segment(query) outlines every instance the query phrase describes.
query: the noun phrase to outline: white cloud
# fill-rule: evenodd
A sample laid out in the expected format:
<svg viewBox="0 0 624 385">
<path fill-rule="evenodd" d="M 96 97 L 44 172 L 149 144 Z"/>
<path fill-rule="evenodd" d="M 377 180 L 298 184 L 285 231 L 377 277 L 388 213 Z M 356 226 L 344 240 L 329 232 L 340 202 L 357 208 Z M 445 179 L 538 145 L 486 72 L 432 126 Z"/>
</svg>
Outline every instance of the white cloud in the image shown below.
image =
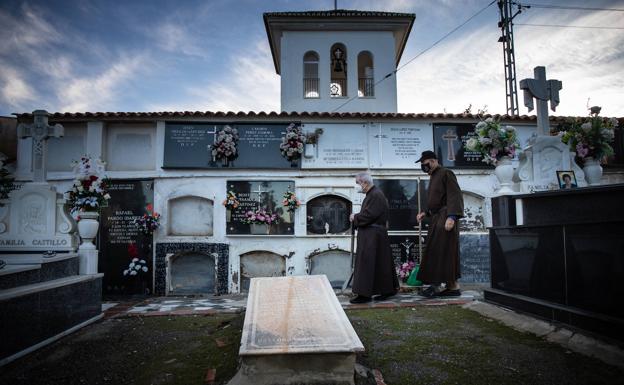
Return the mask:
<svg viewBox="0 0 624 385">
<path fill-rule="evenodd" d="M 134 78 L 147 60 L 144 56 L 139 55 L 122 58 L 115 63 L 108 69 L 93 77 L 75 77 L 66 85 L 60 89 L 58 97 L 60 100 L 60 111 L 76 112 L 77 111 L 101 111 L 109 109 L 115 109 L 118 104 L 116 98 L 120 96 L 124 89 L 124 83 Z"/>
<path fill-rule="evenodd" d="M 176 100 L 172 102 L 156 103 L 149 106 L 152 111 L 183 111 L 187 110 L 208 111 L 278 111 L 280 98 L 279 76 L 275 74 L 270 51 L 266 42 L 262 39 L 249 47 L 240 47 L 238 51 L 231 52 L 229 59 L 230 63 L 229 72 L 220 74 L 212 73 L 211 79 L 198 85 L 187 87 L 182 96 L 176 94 Z"/>
<path fill-rule="evenodd" d="M 557 115 L 584 115 L 587 98 L 591 98 L 590 105 L 603 105 L 603 115 L 624 115 L 624 99 L 621 92 L 624 76 L 624 56 L 621 51 L 624 41 L 621 31 L 562 28 L 544 28 L 516 26 L 514 30 L 517 80 L 533 77 L 533 67 L 545 65 L 548 79 L 560 79 L 563 83 Z M 399 112 L 462 112 L 470 103 L 474 111 L 486 104 L 490 113 L 506 113 L 502 46 L 497 41 L 499 33 L 489 25 L 470 32 L 462 30 L 416 60 L 399 73 Z M 562 23 L 569 25 L 618 25 L 618 15 L 593 13 L 588 15 L 582 14 Z M 540 24 L 557 24 L 550 13 L 532 13 L 536 15 L 518 22 Z M 528 114 L 527 108 L 523 106 L 522 91 L 519 90 L 520 114 Z"/>
<path fill-rule="evenodd" d="M 22 73 L 17 69 L 9 66 L 8 64 L 0 62 L 0 100 L 7 105 L 16 111 L 20 110 L 29 103 L 35 100 L 35 92 L 24 79 Z"/>
<path fill-rule="evenodd" d="M 199 45 L 196 37 L 180 24 L 173 22 L 166 22 L 154 29 L 149 29 L 148 34 L 155 34 L 155 41 L 158 47 L 166 51 L 174 53 L 180 53 L 191 56 L 206 57 L 206 51 Z"/>
<path fill-rule="evenodd" d="M 3 25 L 0 29 L 0 39 L 3 43 L 3 51 L 16 50 L 22 49 L 25 47 L 38 47 L 52 43 L 61 41 L 62 36 L 56 28 L 46 20 L 41 11 L 36 8 L 31 7 L 27 4 L 23 4 L 21 10 L 21 14 L 16 17 L 0 9 L 0 25 Z"/>
</svg>

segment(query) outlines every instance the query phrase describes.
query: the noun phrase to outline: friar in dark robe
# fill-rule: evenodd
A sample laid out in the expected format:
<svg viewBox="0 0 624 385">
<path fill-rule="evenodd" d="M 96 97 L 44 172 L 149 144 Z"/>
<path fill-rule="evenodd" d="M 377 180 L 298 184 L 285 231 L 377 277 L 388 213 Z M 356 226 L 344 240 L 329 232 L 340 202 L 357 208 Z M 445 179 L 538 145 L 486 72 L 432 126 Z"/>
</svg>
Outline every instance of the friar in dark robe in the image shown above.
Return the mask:
<svg viewBox="0 0 624 385">
<path fill-rule="evenodd" d="M 367 173 L 358 173 L 356 177 L 356 182 L 361 188 L 361 192 L 366 194 L 359 214 L 351 214 L 350 219 L 358 231 L 357 236 L 357 249 L 354 270 L 352 292 L 358 295 L 349 301 L 352 303 L 364 303 L 373 300 L 384 300 L 396 294 L 399 288 L 399 284 L 391 254 L 391 249 L 387 229 L 389 206 L 388 202 L 382 191 L 373 184 L 372 177 Z"/>
<path fill-rule="evenodd" d="M 440 296 L 445 297 L 460 296 L 461 294 L 458 282 L 460 276 L 459 230 L 458 221 L 464 214 L 463 196 L 454 173 L 440 165 L 434 152 L 430 151 L 424 151 L 420 159 L 415 162 L 421 164 L 421 169 L 430 176 L 427 201 L 427 211 L 421 212 L 417 215 L 417 221 L 421 222 L 426 216 L 431 218 L 427 241 L 417 276 L 417 279 L 431 285 L 420 294 L 427 297 Z M 447 287 L 442 291 L 440 287 L 443 282 Z"/>
</svg>

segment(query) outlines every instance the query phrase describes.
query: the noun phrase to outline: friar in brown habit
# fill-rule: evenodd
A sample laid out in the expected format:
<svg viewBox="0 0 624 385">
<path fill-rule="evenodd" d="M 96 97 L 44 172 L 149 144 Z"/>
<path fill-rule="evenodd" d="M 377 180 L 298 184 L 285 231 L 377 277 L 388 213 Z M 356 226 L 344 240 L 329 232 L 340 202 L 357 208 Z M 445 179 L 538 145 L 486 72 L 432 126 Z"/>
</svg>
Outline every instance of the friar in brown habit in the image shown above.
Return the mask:
<svg viewBox="0 0 624 385">
<path fill-rule="evenodd" d="M 361 192 L 366 194 L 359 213 L 350 215 L 350 220 L 358 230 L 357 241 L 357 249 L 354 270 L 352 292 L 358 295 L 349 301 L 352 303 L 364 303 L 372 300 L 384 300 L 396 294 L 399 288 L 399 284 L 392 258 L 390 243 L 387 231 L 387 224 L 389 209 L 388 201 L 381 190 L 374 185 L 371 175 L 364 172 L 356 174 L 356 182 L 361 188 Z"/>
<path fill-rule="evenodd" d="M 427 297 L 440 296 L 450 297 L 462 295 L 457 281 L 460 277 L 459 231 L 458 221 L 463 215 L 464 210 L 462 193 L 454 173 L 440 165 L 434 152 L 430 151 L 424 151 L 420 159 L 415 162 L 421 164 L 421 169 L 430 176 L 428 192 L 427 212 L 420 212 L 417 216 L 418 223 L 422 221 L 425 216 L 430 217 L 431 221 L 424 253 L 417 276 L 418 280 L 431 285 L 420 294 Z M 446 290 L 440 291 L 440 283 L 446 283 Z"/>
</svg>

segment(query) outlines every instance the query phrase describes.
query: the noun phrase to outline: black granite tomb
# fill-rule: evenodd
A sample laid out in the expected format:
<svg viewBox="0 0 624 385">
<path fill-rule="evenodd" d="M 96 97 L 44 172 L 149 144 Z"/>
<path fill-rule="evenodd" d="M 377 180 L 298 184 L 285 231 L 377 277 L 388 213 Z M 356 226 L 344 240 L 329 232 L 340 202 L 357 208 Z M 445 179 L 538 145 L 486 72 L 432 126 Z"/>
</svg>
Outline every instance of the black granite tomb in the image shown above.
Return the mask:
<svg viewBox="0 0 624 385">
<path fill-rule="evenodd" d="M 490 232 L 492 280 L 491 287 L 484 294 L 486 300 L 537 314 L 543 317 L 593 331 L 624 340 L 624 309 L 621 305 L 621 300 L 624 296 L 624 220 L 624 204 L 621 198 L 624 194 L 624 184 L 607 186 L 545 192 L 497 198 L 510 201 L 505 204 L 514 208 L 516 200 L 521 200 L 522 215 L 518 220 L 524 225 L 516 226 L 509 224 L 504 209 L 494 221 L 506 225 L 491 227 Z"/>
<path fill-rule="evenodd" d="M 100 230 L 98 235 L 100 255 L 98 262 L 98 271 L 104 273 L 103 289 L 105 294 L 147 294 L 152 292 L 153 283 L 152 276 L 153 260 L 151 247 L 152 243 L 152 236 L 141 234 L 132 221 L 145 213 L 148 205 L 153 203 L 153 180 L 112 180 L 107 190 L 111 196 L 107 207 L 102 208 L 100 220 Z M 145 272 L 141 270 L 136 276 L 124 276 L 123 272 L 128 269 L 130 263 L 135 256 L 140 259 L 144 259 L 149 270 Z"/>
</svg>

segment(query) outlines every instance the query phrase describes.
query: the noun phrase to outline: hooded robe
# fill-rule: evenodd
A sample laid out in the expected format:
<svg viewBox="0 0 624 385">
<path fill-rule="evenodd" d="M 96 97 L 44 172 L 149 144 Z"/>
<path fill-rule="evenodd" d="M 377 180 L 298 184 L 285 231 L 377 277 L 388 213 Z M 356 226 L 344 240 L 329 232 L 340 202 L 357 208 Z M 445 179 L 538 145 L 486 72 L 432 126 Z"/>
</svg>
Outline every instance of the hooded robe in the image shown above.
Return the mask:
<svg viewBox="0 0 624 385">
<path fill-rule="evenodd" d="M 390 243 L 387 231 L 387 224 L 389 209 L 389 204 L 382 191 L 374 185 L 367 193 L 362 205 L 360 213 L 354 215 L 353 226 L 358 228 L 357 247 L 352 292 L 362 296 L 370 297 L 377 294 L 393 294 L 398 290 L 399 284 L 392 258 Z"/>
<path fill-rule="evenodd" d="M 460 278 L 459 241 L 459 219 L 464 215 L 463 196 L 455 175 L 452 171 L 439 166 L 431 174 L 428 192 L 428 199 L 426 215 L 431 218 L 431 222 L 425 248 L 417 277 L 422 282 L 430 284 L 439 284 L 445 282 L 453 282 Z M 456 217 L 455 225 L 451 231 L 446 231 L 444 227 L 446 220 L 451 215 Z"/>
</svg>

